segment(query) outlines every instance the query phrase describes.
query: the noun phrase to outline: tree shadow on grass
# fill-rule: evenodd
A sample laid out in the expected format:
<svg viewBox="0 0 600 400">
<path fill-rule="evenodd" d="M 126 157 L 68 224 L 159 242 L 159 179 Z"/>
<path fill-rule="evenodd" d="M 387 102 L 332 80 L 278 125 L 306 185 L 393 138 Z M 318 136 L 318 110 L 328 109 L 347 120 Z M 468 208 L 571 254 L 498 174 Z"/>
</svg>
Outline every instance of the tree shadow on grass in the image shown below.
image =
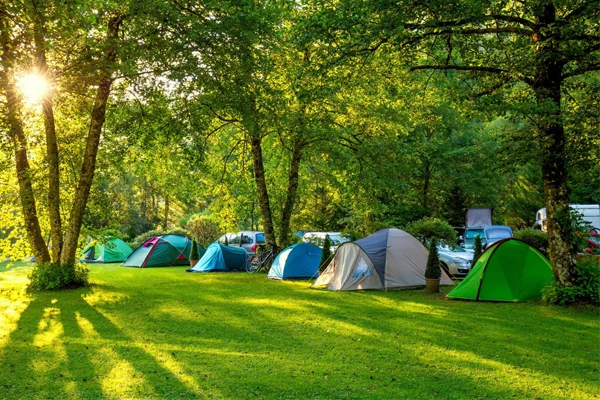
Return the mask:
<svg viewBox="0 0 600 400">
<path fill-rule="evenodd" d="M 9 372 L 0 376 L 0 389 L 9 398 L 99 398 L 114 397 L 173 398 L 194 398 L 201 394 L 184 383 L 160 362 L 116 325 L 84 300 L 81 295 L 91 293 L 93 289 L 77 290 L 37 294 L 20 316 L 17 328 L 11 332 L 1 351 L 3 368 Z"/>
</svg>

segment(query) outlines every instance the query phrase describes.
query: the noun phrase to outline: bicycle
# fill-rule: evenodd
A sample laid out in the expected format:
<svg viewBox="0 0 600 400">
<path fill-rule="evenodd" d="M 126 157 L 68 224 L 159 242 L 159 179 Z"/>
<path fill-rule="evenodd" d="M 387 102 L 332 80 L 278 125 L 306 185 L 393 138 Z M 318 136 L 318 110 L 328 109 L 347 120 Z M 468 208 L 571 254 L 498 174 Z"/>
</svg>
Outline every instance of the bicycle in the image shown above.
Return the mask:
<svg viewBox="0 0 600 400">
<path fill-rule="evenodd" d="M 248 264 L 246 269 L 248 273 L 255 273 L 263 270 L 268 273 L 270 269 L 272 263 L 274 259 L 274 248 L 272 245 L 267 251 L 264 245 L 260 245 L 257 249 L 256 254 L 249 257 Z"/>
</svg>

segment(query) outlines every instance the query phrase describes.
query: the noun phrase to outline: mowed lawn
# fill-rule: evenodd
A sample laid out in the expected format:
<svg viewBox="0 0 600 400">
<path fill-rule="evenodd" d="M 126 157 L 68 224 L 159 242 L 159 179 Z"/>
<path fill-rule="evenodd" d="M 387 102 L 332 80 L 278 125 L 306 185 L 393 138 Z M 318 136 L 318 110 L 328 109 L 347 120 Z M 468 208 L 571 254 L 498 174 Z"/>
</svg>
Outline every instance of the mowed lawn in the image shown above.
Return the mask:
<svg viewBox="0 0 600 400">
<path fill-rule="evenodd" d="M 390 291 L 333 292 L 309 289 L 309 283 L 268 281 L 265 274 L 230 273 L 188 274 L 183 267 L 142 269 L 105 265 L 91 265 L 91 287 L 79 290 L 29 295 L 22 290 L 27 281 L 28 263 L 7 268 L 0 263 L 0 399 L 166 399 L 185 398 L 288 399 L 599 399 L 600 329 L 598 309 L 549 307 L 538 303 L 480 303 L 444 300 L 420 290 Z"/>
</svg>

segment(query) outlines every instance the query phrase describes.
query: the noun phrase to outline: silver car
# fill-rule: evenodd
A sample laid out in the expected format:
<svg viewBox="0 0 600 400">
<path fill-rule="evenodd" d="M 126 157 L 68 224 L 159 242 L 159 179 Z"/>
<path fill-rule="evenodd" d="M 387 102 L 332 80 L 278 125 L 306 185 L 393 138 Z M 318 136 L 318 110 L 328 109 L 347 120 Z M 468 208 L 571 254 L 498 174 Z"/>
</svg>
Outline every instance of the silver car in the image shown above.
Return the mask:
<svg viewBox="0 0 600 400">
<path fill-rule="evenodd" d="M 438 248 L 440 262 L 444 271 L 452 278 L 461 278 L 466 276 L 472 267 L 473 258 L 474 252 L 466 251 L 460 247 L 440 246 Z"/>
<path fill-rule="evenodd" d="M 255 254 L 258 246 L 265 243 L 265 239 L 264 232 L 260 231 L 241 231 L 236 233 L 228 233 L 220 237 L 217 241 L 222 244 L 234 247 L 240 247 L 244 248 L 249 255 Z"/>
</svg>

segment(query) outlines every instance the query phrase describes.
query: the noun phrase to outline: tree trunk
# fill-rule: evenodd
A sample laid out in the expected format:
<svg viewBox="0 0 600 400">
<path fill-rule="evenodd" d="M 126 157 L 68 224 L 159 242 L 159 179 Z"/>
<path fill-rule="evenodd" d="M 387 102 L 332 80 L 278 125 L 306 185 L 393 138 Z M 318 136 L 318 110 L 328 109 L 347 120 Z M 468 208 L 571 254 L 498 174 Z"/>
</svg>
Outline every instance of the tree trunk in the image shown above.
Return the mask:
<svg viewBox="0 0 600 400">
<path fill-rule="evenodd" d="M 169 201 L 169 197 L 168 193 L 165 197 L 165 206 L 164 221 L 163 226 L 165 231 L 169 230 L 168 229 L 169 214 L 170 210 L 169 209 L 170 205 Z"/>
<path fill-rule="evenodd" d="M 573 244 L 573 235 L 569 210 L 569 197 L 567 183 L 566 156 L 565 147 L 565 135 L 561 117 L 561 91 L 563 62 L 552 40 L 547 38 L 538 43 L 539 64 L 536 70 L 536 77 L 532 86 L 536 94 L 537 103 L 542 111 L 538 131 L 538 135 L 543 152 L 542 169 L 545 203 L 548 221 L 549 253 L 552 264 L 555 281 L 565 286 L 572 285 L 574 280 L 573 268 L 576 260 L 576 251 Z M 547 26 L 555 22 L 555 10 L 553 4 L 545 4 L 538 12 L 539 21 Z"/>
<path fill-rule="evenodd" d="M 270 245 L 276 245 L 275 233 L 272 219 L 272 215 L 266 182 L 263 160 L 261 137 L 258 126 L 253 121 L 251 128 L 249 134 L 253 161 L 254 175 L 258 198 L 266 241 Z"/>
<path fill-rule="evenodd" d="M 283 207 L 280 228 L 280 247 L 285 249 L 289 244 L 289 232 L 291 217 L 293 210 L 294 202 L 296 197 L 299 179 L 299 171 L 302 158 L 302 151 L 305 144 L 304 143 L 301 137 L 295 137 L 290 168 L 288 178 L 288 183 L 286 199 Z"/>
<path fill-rule="evenodd" d="M 7 117 L 9 128 L 9 133 L 13 143 L 15 155 L 15 162 L 19 187 L 20 197 L 25 227 L 32 250 L 37 262 L 42 263 L 50 261 L 50 255 L 42 234 L 37 213 L 30 169 L 27 152 L 27 142 L 24 133 L 20 109 L 21 101 L 16 92 L 14 80 L 10 75 L 13 70 L 12 44 L 10 40 L 10 30 L 6 23 L 4 17 L 0 16 L 0 43 L 2 50 L 0 61 L 3 70 L 0 76 L 0 87 L 5 91 L 7 102 Z"/>
<path fill-rule="evenodd" d="M 109 67 L 102 73 L 93 107 L 81 172 L 72 207 L 68 226 L 65 237 L 63 250 L 61 256 L 61 265 L 67 265 L 74 263 L 76 254 L 78 240 L 90 190 L 93 180 L 98 149 L 103 125 L 105 120 L 106 106 L 113 80 L 111 71 Z M 123 16 L 117 16 L 110 19 L 108 24 L 107 43 L 104 59 L 109 66 L 115 62 L 117 55 L 115 42 L 118 38 L 119 27 L 123 20 Z"/>
<path fill-rule="evenodd" d="M 48 208 L 51 232 L 52 262 L 59 262 L 63 243 L 62 229 L 62 225 L 60 213 L 60 181 L 58 140 L 57 140 L 53 110 L 52 93 L 47 93 L 43 96 L 42 103 L 44 115 L 48 169 L 49 186 L 48 187 Z M 49 80 L 45 48 L 45 28 L 43 18 L 40 13 L 36 9 L 35 30 L 34 38 L 35 43 L 38 73 Z"/>
</svg>

